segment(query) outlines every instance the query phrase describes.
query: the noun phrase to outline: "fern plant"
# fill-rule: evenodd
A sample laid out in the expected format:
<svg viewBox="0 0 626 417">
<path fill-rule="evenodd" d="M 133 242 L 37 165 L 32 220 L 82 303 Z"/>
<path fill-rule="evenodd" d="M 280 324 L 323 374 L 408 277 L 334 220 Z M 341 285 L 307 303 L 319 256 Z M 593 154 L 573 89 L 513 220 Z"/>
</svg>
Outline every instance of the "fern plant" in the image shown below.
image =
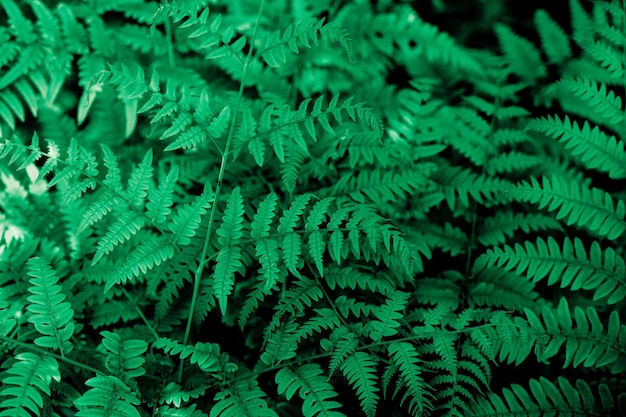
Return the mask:
<svg viewBox="0 0 626 417">
<path fill-rule="evenodd" d="M 569 2 L 570 20 L 539 8 L 515 22 L 506 2 L 468 2 L 463 8 L 441 0 L 416 7 L 388 2 L 243 0 L 238 2 L 191 0 L 154 1 L 58 2 L 0 0 L 0 381 L 0 416 L 259 416 L 375 416 L 625 415 L 626 358 L 624 230 L 624 172 L 625 6 L 620 1 Z M 460 9 L 474 10 L 460 28 L 446 27 Z M 474 35 L 480 35 L 482 50 L 471 46 Z"/>
</svg>

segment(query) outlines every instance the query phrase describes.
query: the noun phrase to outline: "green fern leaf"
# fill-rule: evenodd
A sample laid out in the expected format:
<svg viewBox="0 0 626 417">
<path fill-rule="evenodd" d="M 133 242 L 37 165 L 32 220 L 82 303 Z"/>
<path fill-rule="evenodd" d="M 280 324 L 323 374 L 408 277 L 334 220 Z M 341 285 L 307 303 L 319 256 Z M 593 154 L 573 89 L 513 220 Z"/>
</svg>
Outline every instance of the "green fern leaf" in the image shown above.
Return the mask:
<svg viewBox="0 0 626 417">
<path fill-rule="evenodd" d="M 401 324 L 398 320 L 403 319 L 405 315 L 401 312 L 405 310 L 409 300 L 409 294 L 401 291 L 397 291 L 387 300 L 388 301 L 373 312 L 377 319 L 370 322 L 372 329 L 370 335 L 374 341 L 381 341 L 383 337 L 387 337 L 396 335 Z"/>
<path fill-rule="evenodd" d="M 147 191 L 150 185 L 153 173 L 152 163 L 153 155 L 151 148 L 145 155 L 142 161 L 136 169 L 134 169 L 128 182 L 126 193 L 128 200 L 134 207 L 142 207 L 144 199 L 147 195 Z"/>
<path fill-rule="evenodd" d="M 414 416 L 418 416 L 432 408 L 427 390 L 428 385 L 421 376 L 421 368 L 418 363 L 418 354 L 414 346 L 407 342 L 400 342 L 394 341 L 388 345 L 388 351 L 391 359 L 395 366 L 399 369 L 402 382 L 397 386 L 406 386 L 406 391 L 401 401 L 401 406 L 409 398 L 409 412 Z"/>
<path fill-rule="evenodd" d="M 545 65 L 541 60 L 539 52 L 533 44 L 526 39 L 516 34 L 507 26 L 503 24 L 497 24 L 495 28 L 495 32 L 499 40 L 501 47 L 507 58 L 507 62 L 514 73 L 518 75 L 526 82 L 531 83 L 539 78 L 545 77 L 547 73 Z"/>
<path fill-rule="evenodd" d="M 310 232 L 308 243 L 309 252 L 321 276 L 324 277 L 323 264 L 323 254 L 325 250 L 325 242 L 319 229 L 319 225 L 323 222 L 330 205 L 333 202 L 334 198 L 326 198 L 315 204 L 315 205 L 311 210 L 309 215 L 305 224 L 305 229 Z"/>
<path fill-rule="evenodd" d="M 33 353 L 23 352 L 15 355 L 16 360 L 7 371 L 8 376 L 3 376 L 0 392 L 0 410 L 0 417 L 29 417 L 40 414 L 44 404 L 44 398 L 41 393 L 51 396 L 50 385 L 52 379 L 60 383 L 61 377 L 57 361 L 53 358 L 48 356 L 41 357 Z"/>
<path fill-rule="evenodd" d="M 167 353 L 171 355 L 180 355 L 181 359 L 189 359 L 190 364 L 196 364 L 202 371 L 220 379 L 224 377 L 223 373 L 230 372 L 234 372 L 238 369 L 236 365 L 228 362 L 228 355 L 220 352 L 220 345 L 212 343 L 205 343 L 199 342 L 194 345 L 184 345 L 171 339 L 165 338 L 159 338 L 154 343 L 155 348 L 162 349 Z"/>
<path fill-rule="evenodd" d="M 514 270 L 519 274 L 523 274 L 535 283 L 547 277 L 549 285 L 559 284 L 561 288 L 570 287 L 574 291 L 582 289 L 595 291 L 593 300 L 605 299 L 608 304 L 615 304 L 626 297 L 626 281 L 623 276 L 626 266 L 624 259 L 611 248 L 602 250 L 598 242 L 593 242 L 588 251 L 580 239 L 575 238 L 573 243 L 569 238 L 565 238 L 563 244 L 559 245 L 554 238 L 550 237 L 546 241 L 538 237 L 536 245 L 526 241 L 524 245 L 517 244 L 513 247 L 493 248 L 477 259 L 475 266 L 478 271 L 484 266 L 491 266 L 495 265 L 509 271 Z"/>
<path fill-rule="evenodd" d="M 565 345 L 565 359 L 563 367 L 574 366 L 596 367 L 607 366 L 614 373 L 623 372 L 626 367 L 624 360 L 626 356 L 626 352 L 619 344 L 619 335 L 626 331 L 626 326 L 620 324 L 619 314 L 614 310 L 609 317 L 607 333 L 603 333 L 603 324 L 595 309 L 589 306 L 585 312 L 581 307 L 576 307 L 572 318 L 566 298 L 561 298 L 555 313 L 547 306 L 542 307 L 542 320 L 528 308 L 524 310 L 530 326 L 529 333 L 537 342 L 535 353 L 540 361 L 545 361 L 559 353 L 561 347 Z"/>
<path fill-rule="evenodd" d="M 103 257 L 113 251 L 115 247 L 131 239 L 132 236 L 136 235 L 139 230 L 145 226 L 145 218 L 135 211 L 130 211 L 128 212 L 124 212 L 118 219 L 109 229 L 104 237 L 99 240 L 96 252 L 91 265 L 96 265 Z"/>
<path fill-rule="evenodd" d="M 468 409 L 468 413 L 472 415 L 503 415 L 520 413 L 542 415 L 553 415 L 556 407 L 562 415 L 589 414 L 609 415 L 613 409 L 613 397 L 607 385 L 603 383 L 596 388 L 600 393 L 602 400 L 601 404 L 598 404 L 590 386 L 582 379 L 577 380 L 575 387 L 564 377 L 559 377 L 555 384 L 542 376 L 539 380 L 530 379 L 529 383 L 530 391 L 515 383 L 509 388 L 503 389 L 501 397 L 493 392 L 484 397 L 476 399 Z"/>
<path fill-rule="evenodd" d="M 355 352 L 342 363 L 341 370 L 348 381 L 355 389 L 361 403 L 361 407 L 367 417 L 374 417 L 376 413 L 377 404 L 379 400 L 376 372 L 376 362 L 372 356 L 364 352 Z"/>
<path fill-rule="evenodd" d="M 179 172 L 178 166 L 174 166 L 168 174 L 164 182 L 161 183 L 157 189 L 155 189 L 149 193 L 148 202 L 146 205 L 148 218 L 158 225 L 164 223 L 171 212 L 170 208 L 173 204 L 172 196 L 174 191 L 175 184 L 178 178 Z"/>
<path fill-rule="evenodd" d="M 300 397 L 304 399 L 302 410 L 304 417 L 346 417 L 343 413 L 335 410 L 341 406 L 339 402 L 332 400 L 338 396 L 323 374 L 321 366 L 315 363 L 311 363 L 300 366 L 295 370 L 285 367 L 278 371 L 275 378 L 277 386 L 278 394 L 285 395 L 288 401 L 298 392 Z"/>
<path fill-rule="evenodd" d="M 551 211 L 558 210 L 555 217 L 560 220 L 565 218 L 568 225 L 575 224 L 587 228 L 600 236 L 613 240 L 621 236 L 626 228 L 624 217 L 626 213 L 626 205 L 620 199 L 615 206 L 610 194 L 600 189 L 590 188 L 575 181 L 568 182 L 565 178 L 554 175 L 551 180 L 544 176 L 541 184 L 532 176 L 530 182 L 522 181 L 518 186 L 518 190 L 514 192 L 516 198 L 520 200 L 538 204 L 540 209 L 546 207 Z"/>
<path fill-rule="evenodd" d="M 595 169 L 602 172 L 607 172 L 611 178 L 618 179 L 626 178 L 626 169 L 624 165 L 626 161 L 626 154 L 624 150 L 624 144 L 613 136 L 605 134 L 596 126 L 592 128 L 586 120 L 581 130 L 576 121 L 571 121 L 567 115 L 562 121 L 558 116 L 549 117 L 532 121 L 527 125 L 527 130 L 539 131 L 556 138 L 568 148 L 572 150 L 573 155 L 581 155 L 581 162 L 590 169 Z"/>
<path fill-rule="evenodd" d="M 118 334 L 107 331 L 99 333 L 103 336 L 102 343 L 107 350 L 106 367 L 113 375 L 128 383 L 130 379 L 144 375 L 146 372 L 143 366 L 145 360 L 142 356 L 146 351 L 148 346 L 145 341 L 138 339 L 123 340 Z"/>
<path fill-rule="evenodd" d="M 544 9 L 540 9 L 535 12 L 534 21 L 540 36 L 542 42 L 542 46 L 550 63 L 561 64 L 571 57 L 572 53 L 568 36 L 563 30 Z"/>
<path fill-rule="evenodd" d="M 282 362 L 296 357 L 297 346 L 296 339 L 296 335 L 297 325 L 292 321 L 290 321 L 273 330 L 270 335 L 264 350 L 260 357 L 261 361 L 268 366 L 274 366 Z"/>
<path fill-rule="evenodd" d="M 299 234 L 293 233 L 296 226 L 303 213 L 306 206 L 311 198 L 311 194 L 303 194 L 295 198 L 292 202 L 289 209 L 285 210 L 279 221 L 278 232 L 286 234 L 281 244 L 282 251 L 285 264 L 290 272 L 296 277 L 300 277 L 299 269 L 301 260 L 302 248 L 302 242 Z"/>
<path fill-rule="evenodd" d="M 324 18 L 320 19 L 313 19 L 303 24 L 299 22 L 294 25 L 290 25 L 284 32 L 283 36 L 280 35 L 280 31 L 276 31 L 268 35 L 262 39 L 260 49 L 258 55 L 262 57 L 269 66 L 278 68 L 287 62 L 287 53 L 300 54 L 299 47 L 312 48 L 312 44 L 317 46 L 319 35 L 325 43 L 338 42 L 346 51 L 351 60 L 351 41 L 346 31 L 334 24 L 328 24 L 324 25 Z"/>
<path fill-rule="evenodd" d="M 267 403 L 264 398 L 266 395 L 260 388 L 255 378 L 247 378 L 245 379 L 240 379 L 218 393 L 213 400 L 217 402 L 211 409 L 209 417 L 238 417 L 247 416 L 270 417 L 278 417 L 277 413 L 268 407 Z"/>
<path fill-rule="evenodd" d="M 174 235 L 172 239 L 173 244 L 185 246 L 191 244 L 191 238 L 195 236 L 196 232 L 200 225 L 202 217 L 206 213 L 214 198 L 214 194 L 207 182 L 202 194 L 195 199 L 193 203 L 185 205 L 177 210 L 176 214 L 172 219 L 169 228 Z"/>
<path fill-rule="evenodd" d="M 213 279 L 213 286 L 214 294 L 218 301 L 222 314 L 225 314 L 227 305 L 227 297 L 231 293 L 234 283 L 234 276 L 236 271 L 243 265 L 241 261 L 241 249 L 238 245 L 239 241 L 243 235 L 242 226 L 244 212 L 243 205 L 243 200 L 240 194 L 239 187 L 236 187 L 231 194 L 228 201 L 220 227 L 217 231 L 218 241 L 222 248 L 217 255 L 217 262 Z"/>
<path fill-rule="evenodd" d="M 30 304 L 26 307 L 31 313 L 28 319 L 35 327 L 40 336 L 35 339 L 35 344 L 42 347 L 59 350 L 62 356 L 70 352 L 73 346 L 70 340 L 74 332 L 74 324 L 73 320 L 74 312 L 70 303 L 66 301 L 61 287 L 58 283 L 59 277 L 56 272 L 45 259 L 35 257 L 28 260 L 27 264 L 30 286 L 28 290 L 32 295 L 26 298 Z"/>
<path fill-rule="evenodd" d="M 106 293 L 114 286 L 141 277 L 146 274 L 151 270 L 168 260 L 174 258 L 174 246 L 162 236 L 157 237 L 153 237 L 141 242 L 137 247 L 133 249 L 128 257 L 107 277 L 104 289 Z"/>
<path fill-rule="evenodd" d="M 87 391 L 79 398 L 73 401 L 79 410 L 75 415 L 77 417 L 140 417 L 140 413 L 135 406 L 139 405 L 140 401 L 130 388 L 119 379 L 113 376 L 97 376 L 86 381 L 85 385 L 92 388 Z"/>
</svg>

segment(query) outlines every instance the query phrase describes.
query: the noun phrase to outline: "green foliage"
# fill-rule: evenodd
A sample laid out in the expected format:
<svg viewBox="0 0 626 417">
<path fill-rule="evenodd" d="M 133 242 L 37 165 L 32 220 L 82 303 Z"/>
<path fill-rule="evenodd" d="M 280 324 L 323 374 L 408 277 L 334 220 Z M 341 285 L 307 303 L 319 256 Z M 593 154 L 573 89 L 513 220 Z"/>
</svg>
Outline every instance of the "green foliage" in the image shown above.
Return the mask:
<svg viewBox="0 0 626 417">
<path fill-rule="evenodd" d="M 61 416 L 262 417 L 579 415 L 626 416 L 626 357 L 625 166 L 626 12 L 622 1 L 569 2 L 570 22 L 551 4 L 537 11 L 504 1 L 420 2 L 307 0 L 33 1 L 0 0 L 0 417 Z"/>
</svg>

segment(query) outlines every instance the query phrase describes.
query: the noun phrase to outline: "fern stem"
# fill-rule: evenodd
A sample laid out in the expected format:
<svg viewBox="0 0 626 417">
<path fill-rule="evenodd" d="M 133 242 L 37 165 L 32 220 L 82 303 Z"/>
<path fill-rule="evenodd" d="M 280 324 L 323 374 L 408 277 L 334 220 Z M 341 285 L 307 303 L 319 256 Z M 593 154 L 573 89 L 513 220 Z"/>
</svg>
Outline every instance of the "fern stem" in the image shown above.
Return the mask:
<svg viewBox="0 0 626 417">
<path fill-rule="evenodd" d="M 167 48 L 168 60 L 170 67 L 174 68 L 176 66 L 173 45 L 173 34 L 170 19 L 167 15 L 164 20 L 164 25 L 166 34 L 167 42 Z"/>
<path fill-rule="evenodd" d="M 230 149 L 234 133 L 237 118 L 245 87 L 245 82 L 247 71 L 254 47 L 257 31 L 264 6 L 265 0 L 261 0 L 249 48 L 244 65 L 239 88 L 238 96 L 232 118 L 227 139 L 222 156 L 214 196 L 214 203 L 212 204 L 204 242 L 200 259 L 195 274 L 192 296 L 183 342 L 184 346 L 188 344 L 196 305 L 200 290 L 201 279 L 207 256 L 212 232 L 212 228 L 217 210 L 217 205 L 221 191 L 222 182 L 224 177 L 225 169 L 228 161 Z M 179 367 L 178 378 L 178 382 L 181 383 L 183 370 L 183 361 L 181 361 Z"/>
<path fill-rule="evenodd" d="M 59 361 L 64 362 L 75 367 L 81 368 L 87 371 L 91 372 L 95 374 L 105 375 L 109 375 L 107 372 L 90 366 L 74 360 L 64 356 L 59 355 L 48 350 L 42 349 L 34 345 L 0 335 L 0 340 L 12 345 L 18 346 L 45 356 L 49 356 L 53 357 Z"/>
<path fill-rule="evenodd" d="M 122 287 L 122 291 L 127 298 L 133 305 L 135 309 L 144 323 L 152 334 L 154 337 L 157 341 L 160 337 L 157 331 L 156 330 L 148 320 L 143 313 L 136 301 L 131 298 L 129 293 Z"/>
</svg>

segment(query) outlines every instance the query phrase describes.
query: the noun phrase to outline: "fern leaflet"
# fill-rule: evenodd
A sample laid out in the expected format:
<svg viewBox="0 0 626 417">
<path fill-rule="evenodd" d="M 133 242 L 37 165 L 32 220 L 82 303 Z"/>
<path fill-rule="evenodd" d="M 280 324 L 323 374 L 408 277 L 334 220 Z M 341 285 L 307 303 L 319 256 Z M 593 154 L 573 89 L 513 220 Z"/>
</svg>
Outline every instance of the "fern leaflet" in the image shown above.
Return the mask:
<svg viewBox="0 0 626 417">
<path fill-rule="evenodd" d="M 59 350 L 62 356 L 70 352 L 73 346 L 70 340 L 74 332 L 74 324 L 73 320 L 74 312 L 70 303 L 66 301 L 61 287 L 58 283 L 59 279 L 57 273 L 44 258 L 35 257 L 28 260 L 27 264 L 30 286 L 28 290 L 32 295 L 26 298 L 30 304 L 27 307 L 31 314 L 28 319 L 35 327 L 40 336 L 35 339 L 35 344 L 42 347 Z"/>
</svg>

